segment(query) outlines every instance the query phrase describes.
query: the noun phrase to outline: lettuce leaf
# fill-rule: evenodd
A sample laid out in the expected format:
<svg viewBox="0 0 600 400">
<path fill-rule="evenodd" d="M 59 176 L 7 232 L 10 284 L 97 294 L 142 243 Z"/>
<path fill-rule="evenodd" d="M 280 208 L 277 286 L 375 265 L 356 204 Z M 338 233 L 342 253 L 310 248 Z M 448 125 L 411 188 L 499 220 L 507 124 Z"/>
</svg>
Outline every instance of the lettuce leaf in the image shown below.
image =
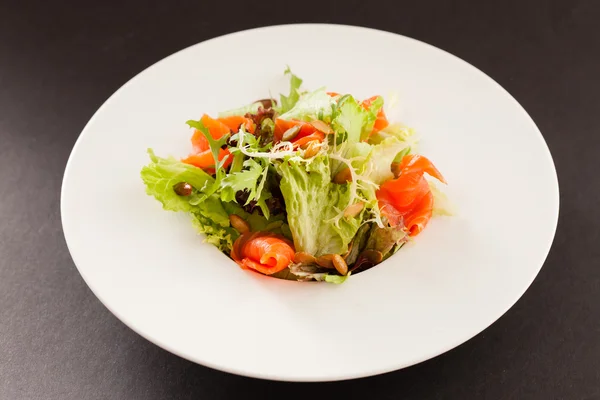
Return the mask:
<svg viewBox="0 0 600 400">
<path fill-rule="evenodd" d="M 235 214 L 239 216 L 249 223 L 251 231 L 267 231 L 282 235 L 291 240 L 293 240 L 290 229 L 287 223 L 285 216 L 282 214 L 271 216 L 268 220 L 256 210 L 251 214 L 245 211 L 240 205 L 235 202 L 226 202 L 222 204 L 228 215 Z"/>
<path fill-rule="evenodd" d="M 394 227 L 387 226 L 382 228 L 378 226 L 374 226 L 369 233 L 369 237 L 365 247 L 367 249 L 380 251 L 384 257 L 391 251 L 394 246 L 407 239 L 407 235 L 403 228 L 402 223 Z"/>
<path fill-rule="evenodd" d="M 205 235 L 205 242 L 211 243 L 222 251 L 227 252 L 231 250 L 234 241 L 239 237 L 239 233 L 234 229 L 230 227 L 224 227 L 216 223 L 210 218 L 199 212 L 192 212 L 193 217 L 193 224 L 197 231 Z"/>
<path fill-rule="evenodd" d="M 455 215 L 456 212 L 454 204 L 451 202 L 446 194 L 440 190 L 436 183 L 431 180 L 428 180 L 429 187 L 433 195 L 434 201 L 432 216 L 450 216 Z"/>
<path fill-rule="evenodd" d="M 389 138 L 393 137 L 406 144 L 407 148 L 403 152 L 398 154 L 394 162 L 400 162 L 403 156 L 417 151 L 418 137 L 414 129 L 405 126 L 401 124 L 392 124 L 384 129 L 372 135 L 369 139 L 369 143 L 374 144 L 378 144 Z"/>
<path fill-rule="evenodd" d="M 278 118 L 286 120 L 295 119 L 305 121 L 311 121 L 319 119 L 327 122 L 331 120 L 332 113 L 332 109 L 336 101 L 330 96 L 326 92 L 325 88 L 321 88 L 310 93 L 303 95 L 297 102 L 294 107 L 286 112 L 281 114 Z"/>
<path fill-rule="evenodd" d="M 339 100 L 332 123 L 333 129 L 339 134 L 345 134 L 344 138 L 349 144 L 358 143 L 363 135 L 369 121 L 370 112 L 362 107 L 352 96 L 346 95 Z"/>
<path fill-rule="evenodd" d="M 351 271 L 345 276 L 336 275 L 325 271 L 317 266 L 298 264 L 291 264 L 289 268 L 277 274 L 273 274 L 272 276 L 282 279 L 306 281 L 315 280 L 313 281 L 326 282 L 336 284 L 340 284 L 345 282 L 351 274 Z"/>
<path fill-rule="evenodd" d="M 248 204 L 252 201 L 256 201 L 267 220 L 270 215 L 270 210 L 266 204 L 266 200 L 271 197 L 271 194 L 265 186 L 268 170 L 268 165 L 266 161 L 259 159 L 260 163 L 251 158 L 243 162 L 243 166 L 247 169 L 227 175 L 221 182 L 221 200 L 226 202 L 235 200 L 235 195 L 237 191 L 243 190 L 247 190 L 249 194 L 246 204 Z"/>
<path fill-rule="evenodd" d="M 391 168 L 391 164 L 396 159 L 398 155 L 408 148 L 408 144 L 399 140 L 394 137 L 388 137 L 380 143 L 376 145 L 372 145 L 371 151 L 366 160 L 366 169 L 365 176 L 378 185 L 379 185 L 388 180 L 394 178 Z"/>
<path fill-rule="evenodd" d="M 282 114 L 287 112 L 293 108 L 296 104 L 300 98 L 300 94 L 299 89 L 302 83 L 302 79 L 297 76 L 293 74 L 288 66 L 284 72 L 285 75 L 290 75 L 290 93 L 288 96 L 280 95 L 280 105 L 278 111 Z"/>
<path fill-rule="evenodd" d="M 329 163 L 327 155 L 319 155 L 308 161 L 295 158 L 288 158 L 279 165 L 278 170 L 282 177 L 280 188 L 286 204 L 288 222 L 292 233 L 296 251 L 307 252 L 316 256 L 333 253 L 342 254 L 347 251 L 348 245 L 356 233 L 360 225 L 359 218 L 345 219 L 335 218 L 350 204 L 351 196 L 348 184 L 336 184 L 331 182 Z"/>
<path fill-rule="evenodd" d="M 148 149 L 148 153 L 152 162 L 141 169 L 141 177 L 146 187 L 146 193 L 156 198 L 163 206 L 164 210 L 192 212 L 196 207 L 190 204 L 191 197 L 184 197 L 177 195 L 173 189 L 174 185 L 180 182 L 188 182 L 196 191 L 201 191 L 214 183 L 214 178 L 199 168 L 179 161 L 172 157 L 168 158 L 161 158 L 155 155 L 152 149 Z"/>
<path fill-rule="evenodd" d="M 151 163 L 143 167 L 140 175 L 146 187 L 146 193 L 152 196 L 162 204 L 164 209 L 177 212 L 189 212 L 193 217 L 194 225 L 200 233 L 205 234 L 206 241 L 213 244 L 223 251 L 229 250 L 238 233 L 230 227 L 229 216 L 217 195 L 208 195 L 203 191 L 214 186 L 215 179 L 199 168 L 181 162 L 173 158 L 161 158 L 156 156 L 150 148 L 148 152 L 151 159 Z M 172 187 L 179 182 L 186 182 L 193 186 L 193 193 L 189 196 L 178 196 Z"/>
<path fill-rule="evenodd" d="M 368 119 L 367 120 L 362 137 L 360 138 L 363 140 L 367 139 L 369 135 L 372 131 L 377 118 L 377 115 L 382 108 L 383 108 L 384 102 L 383 98 L 381 96 L 377 96 L 376 99 L 371 102 L 369 109 Z"/>
</svg>

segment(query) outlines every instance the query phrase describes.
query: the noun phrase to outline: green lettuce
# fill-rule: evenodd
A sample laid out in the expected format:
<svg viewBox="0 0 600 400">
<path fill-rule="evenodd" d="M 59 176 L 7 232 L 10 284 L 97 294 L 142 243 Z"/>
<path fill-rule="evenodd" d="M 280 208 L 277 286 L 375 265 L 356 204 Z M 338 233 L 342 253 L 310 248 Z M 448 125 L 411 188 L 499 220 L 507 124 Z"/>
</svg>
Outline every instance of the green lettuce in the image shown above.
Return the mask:
<svg viewBox="0 0 600 400">
<path fill-rule="evenodd" d="M 300 98 L 300 94 L 299 89 L 302 83 L 302 79 L 297 76 L 293 74 L 288 66 L 284 73 L 286 75 L 290 75 L 290 93 L 288 96 L 280 95 L 280 104 L 278 110 L 278 112 L 282 114 L 287 112 L 293 108 L 296 104 Z"/>
<path fill-rule="evenodd" d="M 405 126 L 401 124 L 392 124 L 382 130 L 372 135 L 369 139 L 369 143 L 374 144 L 378 144 L 389 138 L 394 138 L 406 144 L 406 148 L 396 156 L 395 162 L 400 162 L 405 155 L 416 152 L 417 150 L 418 138 L 414 129 Z"/>
<path fill-rule="evenodd" d="M 214 187 L 215 179 L 199 168 L 181 162 L 173 158 L 161 158 L 155 155 L 152 149 L 147 149 L 152 163 L 143 167 L 140 174 L 146 188 L 146 193 L 160 202 L 165 210 L 190 213 L 193 217 L 194 225 L 200 233 L 206 234 L 206 241 L 213 244 L 223 251 L 229 250 L 238 233 L 230 227 L 229 215 L 225 210 L 217 194 L 207 195 L 205 189 Z M 172 187 L 179 182 L 186 182 L 192 186 L 194 192 L 189 196 L 178 196 Z"/>
<path fill-rule="evenodd" d="M 340 284 L 345 282 L 351 274 L 351 272 L 344 276 L 329 273 L 318 267 L 313 265 L 295 264 L 291 264 L 290 267 L 272 276 L 282 279 L 305 281 L 311 281 L 311 280 L 336 284 Z"/>
<path fill-rule="evenodd" d="M 243 164 L 246 169 L 227 175 L 221 182 L 221 190 L 220 195 L 222 201 L 231 201 L 235 200 L 235 195 L 237 191 L 247 190 L 249 194 L 246 204 L 248 204 L 252 201 L 256 201 L 266 218 L 269 219 L 270 213 L 268 206 L 266 204 L 266 200 L 271 197 L 271 194 L 265 186 L 268 172 L 268 164 L 266 160 L 259 159 L 260 163 L 252 159 L 247 159 Z"/>
<path fill-rule="evenodd" d="M 363 134 L 361 138 L 363 140 L 367 139 L 372 131 L 377 118 L 377 115 L 382 108 L 383 108 L 384 102 L 383 98 L 381 96 L 377 96 L 371 103 L 369 107 L 369 112 L 367 121 L 364 130 Z"/>
<path fill-rule="evenodd" d="M 305 121 L 312 121 L 318 119 L 325 121 L 330 121 L 331 119 L 333 106 L 335 105 L 335 100 L 327 94 L 325 88 L 321 88 L 319 89 L 301 96 L 293 108 L 280 115 L 279 118 L 286 120 L 295 119 Z"/>
<path fill-rule="evenodd" d="M 329 162 L 327 155 L 319 155 L 308 161 L 291 158 L 283 161 L 278 168 L 282 178 L 280 186 L 286 205 L 288 221 L 292 233 L 296 251 L 306 252 L 316 256 L 333 253 L 342 254 L 347 251 L 348 245 L 356 233 L 360 225 L 359 218 L 345 219 L 338 219 L 337 216 L 350 204 L 351 196 L 348 184 L 336 184 L 331 182 Z"/>
<path fill-rule="evenodd" d="M 372 145 L 370 153 L 366 160 L 366 169 L 365 176 L 377 185 L 379 185 L 388 180 L 394 178 L 391 168 L 391 164 L 397 158 L 399 154 L 403 153 L 408 147 L 407 143 L 401 141 L 394 137 L 389 137 L 376 145 Z"/>
<path fill-rule="evenodd" d="M 148 165 L 143 167 L 141 171 L 141 177 L 146 187 L 146 193 L 156 198 L 163 206 L 165 210 L 190 212 L 194 210 L 196 206 L 190 204 L 191 197 L 184 197 L 177 195 L 173 189 L 174 185 L 180 182 L 187 182 L 197 191 L 201 191 L 214 183 L 214 178 L 199 168 L 179 161 L 172 157 L 168 158 L 161 158 L 155 155 L 152 149 L 148 149 L 148 153 L 152 162 Z"/>
<path fill-rule="evenodd" d="M 367 139 L 372 131 L 379 111 L 383 105 L 383 99 L 379 96 L 373 101 L 367 110 L 351 95 L 345 95 L 340 98 L 333 112 L 332 126 L 341 137 L 350 144 L 353 144 Z"/>
<path fill-rule="evenodd" d="M 428 183 L 433 196 L 434 202 L 432 213 L 433 216 L 450 216 L 455 215 L 455 206 L 451 202 L 446 194 L 440 190 L 435 182 L 428 180 Z"/>
</svg>

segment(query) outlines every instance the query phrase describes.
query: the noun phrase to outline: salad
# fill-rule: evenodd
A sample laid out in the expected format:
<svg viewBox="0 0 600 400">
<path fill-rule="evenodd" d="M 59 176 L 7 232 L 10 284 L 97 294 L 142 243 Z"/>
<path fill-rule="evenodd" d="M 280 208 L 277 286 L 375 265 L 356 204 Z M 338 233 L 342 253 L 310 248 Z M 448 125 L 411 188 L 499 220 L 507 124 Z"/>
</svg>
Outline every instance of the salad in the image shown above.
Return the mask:
<svg viewBox="0 0 600 400">
<path fill-rule="evenodd" d="M 205 114 L 198 120 L 186 121 L 193 130 L 190 155 L 181 159 L 160 157 L 148 150 L 151 162 L 142 168 L 141 175 L 147 193 L 162 203 L 165 210 L 189 213 L 195 227 L 211 243 L 227 255 L 242 268 L 282 279 L 342 283 L 351 275 L 371 268 L 394 254 L 409 240 L 422 232 L 434 214 L 448 214 L 446 196 L 437 189 L 435 181 L 446 183 L 442 175 L 426 157 L 416 154 L 416 138 L 413 130 L 400 124 L 390 124 L 383 109 L 384 101 L 380 95 L 360 100 L 351 95 L 329 92 L 322 88 L 309 92 L 301 90 L 302 80 L 288 69 L 284 72 L 290 79 L 290 93 L 275 99 L 260 100 L 243 107 L 223 112 L 214 118 Z"/>
</svg>

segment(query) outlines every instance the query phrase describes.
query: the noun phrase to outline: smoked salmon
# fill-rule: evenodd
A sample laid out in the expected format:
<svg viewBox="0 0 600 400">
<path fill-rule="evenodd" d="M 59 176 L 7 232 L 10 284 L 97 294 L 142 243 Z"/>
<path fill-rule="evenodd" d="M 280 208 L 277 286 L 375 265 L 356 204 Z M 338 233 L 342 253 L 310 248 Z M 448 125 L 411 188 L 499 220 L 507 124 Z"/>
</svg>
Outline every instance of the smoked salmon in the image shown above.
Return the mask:
<svg viewBox="0 0 600 400">
<path fill-rule="evenodd" d="M 218 118 L 217 120 L 228 127 L 232 133 L 237 133 L 241 125 L 244 125 L 245 132 L 254 133 L 255 131 L 255 125 L 253 121 L 249 118 L 244 117 L 240 116 L 229 116 L 231 117 Z"/>
<path fill-rule="evenodd" d="M 268 232 L 249 232 L 241 235 L 234 243 L 230 254 L 231 258 L 243 269 L 252 269 L 266 275 L 270 275 L 279 272 L 288 267 L 294 257 L 295 251 L 292 243 L 287 239 L 280 235 Z"/>
<path fill-rule="evenodd" d="M 182 159 L 183 163 L 189 164 L 203 169 L 207 172 L 211 174 L 215 172 L 215 164 L 208 141 L 204 135 L 200 130 L 195 129 L 191 139 L 191 141 L 194 152 L 186 158 Z M 202 124 L 207 128 L 213 139 L 219 139 L 223 136 L 231 132 L 230 128 L 222 122 L 214 119 L 205 114 L 201 118 Z M 221 149 L 218 156 L 219 162 L 228 156 L 223 167 L 228 167 L 231 163 L 233 158 L 228 149 Z"/>
<path fill-rule="evenodd" d="M 387 127 L 389 123 L 382 107 L 379 111 L 374 125 L 372 133 L 375 133 Z M 362 107 L 368 110 L 372 103 L 372 102 L 376 100 L 379 96 L 374 96 L 361 102 Z"/>
<path fill-rule="evenodd" d="M 275 122 L 274 137 L 276 142 L 281 141 L 284 133 L 288 130 L 296 126 L 300 126 L 300 129 L 298 133 L 291 141 L 293 143 L 316 132 L 317 132 L 316 128 L 309 123 L 303 121 L 295 120 L 290 120 L 276 119 Z"/>
<path fill-rule="evenodd" d="M 397 178 L 384 182 L 377 191 L 376 195 L 381 213 L 387 218 L 390 225 L 395 226 L 403 222 L 410 236 L 416 236 L 424 229 L 432 215 L 433 205 L 433 196 L 424 175 L 426 173 L 444 183 L 446 182 L 442 175 L 428 159 L 419 155 L 408 155 L 402 158 L 399 168 L 400 172 Z"/>
</svg>

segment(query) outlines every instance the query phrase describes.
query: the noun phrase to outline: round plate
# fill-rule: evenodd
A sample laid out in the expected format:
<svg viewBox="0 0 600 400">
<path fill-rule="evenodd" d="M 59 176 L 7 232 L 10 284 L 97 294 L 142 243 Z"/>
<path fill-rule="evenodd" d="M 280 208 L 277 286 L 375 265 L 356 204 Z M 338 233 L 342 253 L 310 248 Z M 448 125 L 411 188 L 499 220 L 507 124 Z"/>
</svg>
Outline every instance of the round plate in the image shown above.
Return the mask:
<svg viewBox="0 0 600 400">
<path fill-rule="evenodd" d="M 558 214 L 558 184 L 552 158 L 540 132 L 522 107 L 499 85 L 471 65 L 430 45 L 394 34 L 357 27 L 325 25 L 292 25 L 263 28 L 235 33 L 195 45 L 157 63 L 128 82 L 101 107 L 86 126 L 73 149 L 63 179 L 61 208 L 64 233 L 75 264 L 94 293 L 118 318 L 142 336 L 173 353 L 203 365 L 243 375 L 279 380 L 304 381 L 338 380 L 373 375 L 413 365 L 458 346 L 490 325 L 514 304 L 538 274 L 553 240 Z M 202 242 L 186 216 L 162 210 L 159 203 L 145 194 L 139 171 L 149 161 L 145 150 L 150 146 L 160 155 L 184 156 L 190 152 L 188 119 L 233 108 L 287 89 L 283 71 L 287 63 L 311 90 L 325 85 L 329 90 L 354 94 L 358 98 L 396 93 L 399 100 L 387 117 L 415 128 L 421 136 L 419 151 L 433 161 L 449 181 L 447 192 L 458 211 L 455 217 L 434 219 L 420 236 L 390 259 L 340 285 L 283 281 L 242 270 L 215 248 Z M 269 51 L 258 48 L 256 43 L 268 43 Z"/>
</svg>

